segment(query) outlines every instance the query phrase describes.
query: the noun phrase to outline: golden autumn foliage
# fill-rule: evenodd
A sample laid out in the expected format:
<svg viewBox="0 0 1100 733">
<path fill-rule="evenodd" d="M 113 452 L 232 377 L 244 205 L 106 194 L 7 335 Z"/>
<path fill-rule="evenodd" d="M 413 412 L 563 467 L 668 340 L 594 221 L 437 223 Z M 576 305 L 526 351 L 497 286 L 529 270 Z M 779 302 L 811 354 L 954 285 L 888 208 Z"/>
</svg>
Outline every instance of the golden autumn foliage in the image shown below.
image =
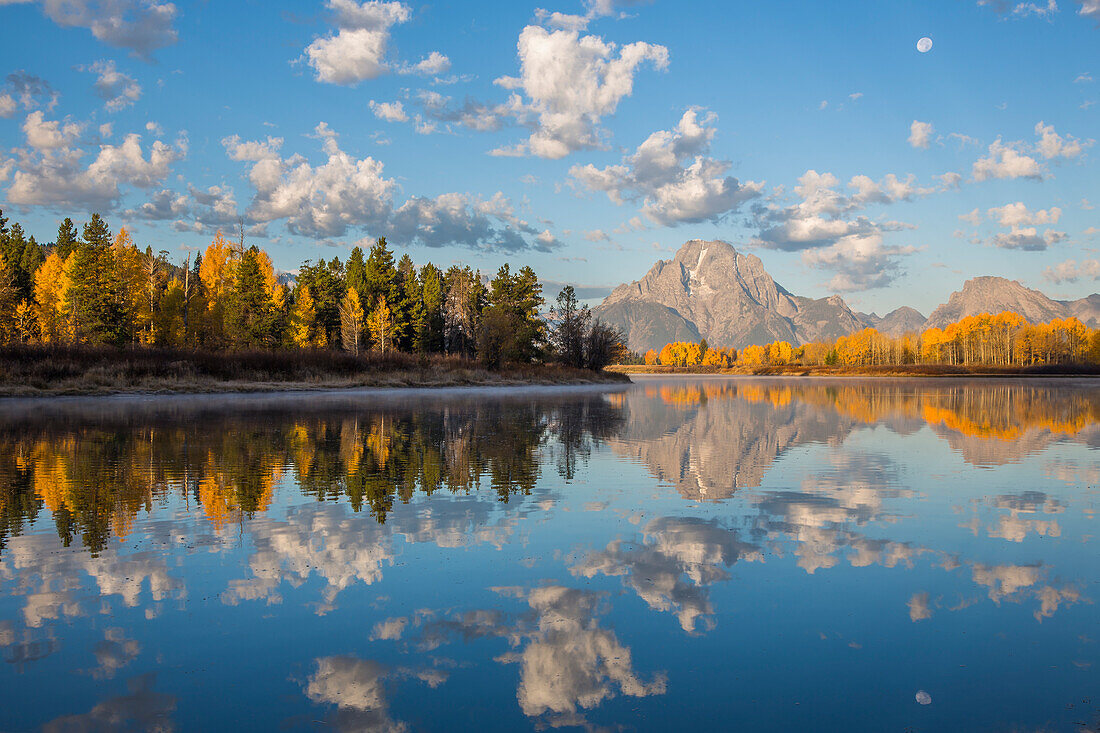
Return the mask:
<svg viewBox="0 0 1100 733">
<path fill-rule="evenodd" d="M 853 367 L 915 364 L 1004 367 L 1055 364 L 1080 364 L 1100 362 L 1100 331 L 1089 328 L 1077 318 L 1056 319 L 1046 324 L 1030 325 L 1016 313 L 1002 312 L 967 317 L 942 329 L 932 328 L 921 333 L 892 337 L 870 328 L 842 337 L 831 343 L 812 342 L 796 347 L 785 341 L 746 347 L 739 352 L 708 349 L 701 359 L 697 359 L 700 345 L 683 342 L 669 343 L 659 353 L 659 364 L 676 367 L 707 366 L 729 367 L 734 365 L 749 367 L 776 365 L 818 366 L 833 365 Z M 647 353 L 646 364 L 655 364 Z"/>
</svg>

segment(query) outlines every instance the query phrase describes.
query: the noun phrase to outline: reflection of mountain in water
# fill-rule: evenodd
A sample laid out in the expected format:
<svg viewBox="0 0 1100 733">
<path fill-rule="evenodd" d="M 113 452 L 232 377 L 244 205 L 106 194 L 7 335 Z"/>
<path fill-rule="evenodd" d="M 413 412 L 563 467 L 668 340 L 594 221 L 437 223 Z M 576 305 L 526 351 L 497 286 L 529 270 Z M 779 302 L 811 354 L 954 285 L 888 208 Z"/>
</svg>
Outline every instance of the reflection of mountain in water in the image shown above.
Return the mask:
<svg viewBox="0 0 1100 733">
<path fill-rule="evenodd" d="M 928 381 L 867 383 L 745 379 L 739 380 L 652 380 L 624 397 L 626 424 L 609 442 L 617 452 L 631 455 L 648 467 L 658 479 L 671 483 L 686 499 L 723 500 L 742 488 L 758 487 L 777 456 L 803 444 L 841 444 L 854 429 L 879 425 L 899 434 L 909 434 L 925 425 L 941 437 L 971 465 L 996 465 L 1015 462 L 1062 439 L 1100 445 L 1100 391 L 1087 386 Z"/>
</svg>

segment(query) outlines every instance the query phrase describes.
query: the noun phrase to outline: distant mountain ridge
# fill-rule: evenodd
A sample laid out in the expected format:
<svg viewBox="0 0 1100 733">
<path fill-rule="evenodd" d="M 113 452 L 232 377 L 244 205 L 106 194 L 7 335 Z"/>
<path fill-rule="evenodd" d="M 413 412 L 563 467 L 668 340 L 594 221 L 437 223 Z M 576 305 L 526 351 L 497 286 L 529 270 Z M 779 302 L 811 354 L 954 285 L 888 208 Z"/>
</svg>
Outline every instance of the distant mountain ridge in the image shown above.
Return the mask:
<svg viewBox="0 0 1100 733">
<path fill-rule="evenodd" d="M 757 256 L 740 252 L 724 241 L 688 240 L 670 260 L 658 260 L 641 280 L 617 286 L 593 312 L 601 319 L 624 330 L 629 348 L 640 353 L 676 341 L 698 341 L 704 337 L 711 345 L 735 348 L 784 340 L 794 344 L 831 340 L 870 327 L 893 336 L 946 325 L 964 317 L 985 312 L 1013 311 L 1034 323 L 1075 316 L 1094 328 L 1100 325 L 1100 293 L 1074 301 L 1056 301 L 1017 282 L 992 276 L 970 279 L 927 319 L 912 307 L 902 306 L 883 317 L 855 312 L 839 295 L 816 299 L 795 295 L 774 281 Z"/>
</svg>

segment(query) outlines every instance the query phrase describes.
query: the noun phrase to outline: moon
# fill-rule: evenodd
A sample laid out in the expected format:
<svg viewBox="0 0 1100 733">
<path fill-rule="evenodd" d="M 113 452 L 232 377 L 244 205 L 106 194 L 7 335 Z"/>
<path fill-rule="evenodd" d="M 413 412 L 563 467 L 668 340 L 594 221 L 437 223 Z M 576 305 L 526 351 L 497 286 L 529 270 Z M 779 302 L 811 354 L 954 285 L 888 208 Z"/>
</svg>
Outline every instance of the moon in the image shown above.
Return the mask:
<svg viewBox="0 0 1100 733">
<path fill-rule="evenodd" d="M 932 39 L 928 37 L 923 37 L 919 39 L 916 45 L 917 49 L 920 53 L 927 53 L 932 49 L 933 43 Z"/>
</svg>

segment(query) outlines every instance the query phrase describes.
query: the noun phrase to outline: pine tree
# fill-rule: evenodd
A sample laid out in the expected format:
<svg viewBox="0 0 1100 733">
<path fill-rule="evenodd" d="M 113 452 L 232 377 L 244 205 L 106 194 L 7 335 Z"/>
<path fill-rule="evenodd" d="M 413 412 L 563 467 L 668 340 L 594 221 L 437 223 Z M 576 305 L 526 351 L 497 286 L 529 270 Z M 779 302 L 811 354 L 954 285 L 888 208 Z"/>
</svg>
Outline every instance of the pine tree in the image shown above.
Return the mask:
<svg viewBox="0 0 1100 733">
<path fill-rule="evenodd" d="M 423 325 L 418 334 L 418 341 L 415 345 L 416 351 L 431 353 L 441 353 L 444 349 L 444 286 L 443 273 L 429 262 L 421 268 L 419 278 L 421 286 L 421 306 L 423 310 Z"/>
<path fill-rule="evenodd" d="M 119 284 L 116 276 L 111 247 L 111 234 L 107 225 L 98 214 L 93 214 L 91 221 L 84 226 L 83 239 L 65 261 L 63 309 L 67 317 L 73 338 L 83 342 L 120 344 L 126 340 L 124 312 L 119 300 Z"/>
<path fill-rule="evenodd" d="M 227 310 L 227 324 L 230 338 L 236 348 L 272 347 L 277 341 L 274 331 L 275 321 L 272 302 L 267 290 L 259 262 L 258 251 L 254 246 L 244 252 L 236 268 L 236 275 Z"/>
<path fill-rule="evenodd" d="M 320 260 L 315 264 L 306 261 L 299 270 L 298 282 L 308 287 L 314 302 L 316 328 L 323 336 L 323 344 L 338 344 L 340 339 L 341 327 L 339 310 L 347 289 L 343 265 L 336 257 L 328 262 Z"/>
<path fill-rule="evenodd" d="M 358 292 L 361 302 L 369 295 L 367 286 L 366 271 L 366 266 L 363 251 L 360 247 L 356 246 L 352 251 L 348 259 L 346 266 L 346 287 L 355 289 Z"/>
<path fill-rule="evenodd" d="M 18 291 L 15 285 L 14 269 L 7 263 L 4 253 L 0 252 L 0 344 L 7 344 L 17 340 L 15 310 L 19 302 Z"/>
<path fill-rule="evenodd" d="M 412 352 L 421 339 L 420 335 L 424 328 L 424 310 L 421 295 L 421 289 L 414 264 L 408 254 L 404 254 L 400 260 L 397 268 L 399 288 L 399 297 L 398 306 L 394 309 L 395 331 L 395 346 L 401 351 Z"/>
<path fill-rule="evenodd" d="M 67 217 L 59 227 L 56 241 L 54 245 L 53 252 L 57 253 L 63 261 L 71 254 L 78 244 L 78 238 L 76 229 L 71 219 Z"/>
<path fill-rule="evenodd" d="M 579 304 L 573 286 L 565 286 L 558 295 L 556 306 L 550 311 L 553 327 L 550 340 L 556 358 L 563 364 L 577 368 L 583 367 L 585 362 L 585 342 L 591 318 L 591 314 L 588 308 Z"/>
</svg>

